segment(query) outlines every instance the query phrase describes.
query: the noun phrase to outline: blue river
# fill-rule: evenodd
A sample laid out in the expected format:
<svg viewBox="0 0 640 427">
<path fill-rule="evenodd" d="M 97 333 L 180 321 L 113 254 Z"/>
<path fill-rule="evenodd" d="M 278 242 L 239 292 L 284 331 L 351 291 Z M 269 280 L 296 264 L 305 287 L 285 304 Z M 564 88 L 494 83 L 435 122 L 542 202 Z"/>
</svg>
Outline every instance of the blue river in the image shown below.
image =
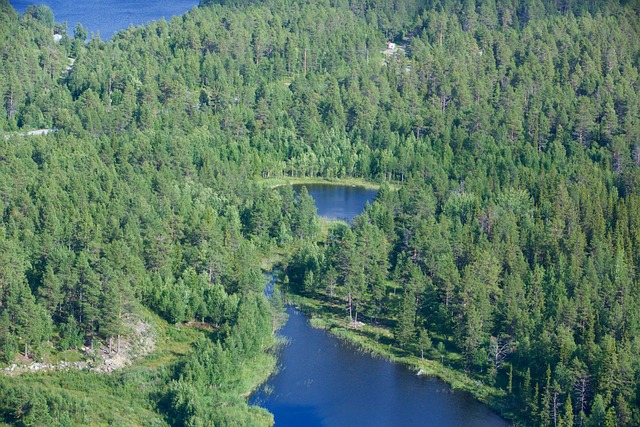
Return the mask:
<svg viewBox="0 0 640 427">
<path fill-rule="evenodd" d="M 453 390 L 448 384 L 432 378 L 422 377 L 405 367 L 359 351 L 326 331 L 312 328 L 303 314 L 293 308 L 288 307 L 289 320 L 280 332 L 288 341 L 279 355 L 280 370 L 250 397 L 249 404 L 262 406 L 274 414 L 275 425 L 279 427 L 297 426 L 314 427 L 328 426 L 373 427 L 417 427 L 422 426 L 445 427 L 507 427 L 509 423 L 467 393 Z"/>
<path fill-rule="evenodd" d="M 292 307 L 287 307 L 289 319 L 279 333 L 288 341 L 279 354 L 279 370 L 249 398 L 249 403 L 266 408 L 274 414 L 276 427 L 361 426 L 365 427 L 422 426 L 445 427 L 507 427 L 509 423 L 467 393 L 453 390 L 450 386 L 436 379 L 419 376 L 408 368 L 365 353 L 325 331 L 311 328 L 306 316 Z M 307 185 L 308 192 L 313 197 L 320 217 L 344 219 L 349 222 L 364 209 L 366 203 L 372 203 L 378 191 L 349 186 Z M 274 275 L 269 273 L 265 294 L 268 298 L 273 291 Z M 299 191 L 302 185 L 295 185 L 294 190 Z"/>
</svg>

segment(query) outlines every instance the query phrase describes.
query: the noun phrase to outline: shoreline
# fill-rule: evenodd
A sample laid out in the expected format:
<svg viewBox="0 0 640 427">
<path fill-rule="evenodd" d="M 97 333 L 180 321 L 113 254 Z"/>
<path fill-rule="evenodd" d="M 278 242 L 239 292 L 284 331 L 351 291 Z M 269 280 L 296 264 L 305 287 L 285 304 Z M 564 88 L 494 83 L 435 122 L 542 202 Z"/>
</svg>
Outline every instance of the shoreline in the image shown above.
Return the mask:
<svg viewBox="0 0 640 427">
<path fill-rule="evenodd" d="M 320 185 L 347 186 L 358 187 L 371 190 L 378 190 L 381 188 L 381 184 L 361 178 L 347 178 L 303 177 L 286 177 L 282 178 L 271 178 L 259 179 L 256 182 L 266 185 L 273 189 L 283 186 L 290 185 Z M 388 184 L 393 188 L 395 188 L 392 184 Z"/>
<path fill-rule="evenodd" d="M 288 303 L 308 315 L 310 325 L 314 328 L 326 330 L 338 338 L 346 341 L 355 346 L 360 350 L 386 359 L 393 363 L 404 365 L 418 375 L 430 376 L 446 383 L 454 390 L 460 390 L 470 394 L 473 398 L 485 405 L 509 423 L 516 426 L 519 420 L 515 414 L 508 410 L 503 400 L 506 396 L 506 391 L 490 386 L 470 377 L 464 373 L 446 366 L 442 363 L 426 357 L 422 359 L 418 356 L 408 353 L 404 350 L 394 345 L 385 345 L 364 334 L 368 333 L 392 336 L 392 332 L 385 327 L 366 325 L 360 328 L 353 328 L 335 315 L 328 313 L 324 308 L 321 301 L 315 299 L 294 294 L 287 294 Z"/>
</svg>

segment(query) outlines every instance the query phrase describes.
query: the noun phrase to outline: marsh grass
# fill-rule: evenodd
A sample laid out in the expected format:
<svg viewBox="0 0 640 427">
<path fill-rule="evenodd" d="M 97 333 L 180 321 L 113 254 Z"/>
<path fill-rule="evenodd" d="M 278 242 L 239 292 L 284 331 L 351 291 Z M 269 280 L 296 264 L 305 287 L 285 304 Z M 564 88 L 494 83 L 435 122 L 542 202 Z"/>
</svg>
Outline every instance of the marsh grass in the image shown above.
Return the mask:
<svg viewBox="0 0 640 427">
<path fill-rule="evenodd" d="M 271 352 L 264 353 L 238 366 L 238 381 L 235 388 L 239 391 L 240 396 L 246 398 L 251 395 L 254 391 L 270 377 L 276 368 L 276 356 Z"/>
</svg>

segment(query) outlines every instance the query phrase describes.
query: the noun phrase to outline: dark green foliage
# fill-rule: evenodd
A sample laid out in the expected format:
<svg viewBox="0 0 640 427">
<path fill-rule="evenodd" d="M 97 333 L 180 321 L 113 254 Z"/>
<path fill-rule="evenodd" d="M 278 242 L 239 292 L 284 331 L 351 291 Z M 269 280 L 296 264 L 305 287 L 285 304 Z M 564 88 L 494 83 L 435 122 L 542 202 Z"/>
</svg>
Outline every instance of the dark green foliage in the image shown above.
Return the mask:
<svg viewBox="0 0 640 427">
<path fill-rule="evenodd" d="M 222 343 L 203 338 L 196 343 L 192 355 L 186 358 L 185 363 L 175 372 L 175 379 L 169 383 L 164 400 L 171 425 L 247 425 L 258 422 L 262 416 L 264 423 L 269 417 L 257 408 L 248 408 L 245 402 L 229 395 L 237 391 L 236 383 L 242 379 L 241 365 L 247 360 L 260 354 L 272 343 L 271 312 L 267 302 L 260 296 L 252 295 L 242 300 L 235 315 L 237 323 L 230 326 L 229 334 Z"/>
<path fill-rule="evenodd" d="M 73 31 L 74 39 L 77 39 L 81 41 L 85 41 L 88 37 L 88 29 L 84 27 L 83 27 L 81 23 L 77 23 Z"/>
<path fill-rule="evenodd" d="M 317 216 L 317 211 L 313 199 L 308 193 L 306 187 L 302 187 L 302 189 L 298 195 L 293 207 L 293 211 L 291 217 L 291 226 L 293 234 L 300 239 L 304 239 L 313 240 L 316 236 L 319 230 L 319 226 Z"/>
<path fill-rule="evenodd" d="M 46 26 L 52 28 L 54 25 L 54 21 L 55 21 L 53 12 L 49 6 L 43 5 L 33 5 L 26 8 L 24 15 L 25 19 L 28 15 L 29 16 L 41 22 Z"/>
<path fill-rule="evenodd" d="M 45 6 L 32 6 L 22 18 L 0 0 L 0 129 L 6 133 L 0 139 L 0 352 L 7 363 L 19 354 L 38 358 L 46 345 L 64 350 L 97 341 L 112 346 L 127 330 L 126 317 L 140 302 L 170 322 L 201 321 L 220 329 L 213 340 L 205 340 L 170 380 L 162 409 L 174 424 L 231 424 L 231 413 L 247 424 L 255 414 L 215 385 L 235 381 L 230 366 L 262 353 L 273 328 L 260 294 L 265 281 L 258 260 L 279 247 L 292 254 L 286 265 L 289 289 L 313 295 L 323 293 L 341 306 L 351 321 L 379 322 L 393 329 L 404 350 L 432 356 L 428 343 L 432 336 L 442 357 L 448 349 L 460 354 L 454 367 L 508 391 L 509 411 L 530 425 L 640 424 L 638 393 L 640 314 L 640 105 L 639 100 L 640 20 L 635 2 L 513 1 L 337 2 L 206 2 L 182 17 L 121 31 L 111 41 L 89 40 L 82 25 L 75 26 L 74 40 L 53 41 L 54 17 Z M 276 190 L 255 184 L 256 179 L 289 177 L 368 178 L 384 184 L 377 201 L 349 227 L 337 227 L 318 245 L 319 227 L 311 198 L 286 186 Z M 24 423 L 49 424 L 56 397 L 42 395 L 21 414 Z M 392 59 L 381 54 L 388 39 L 405 45 L 406 54 Z M 11 422 L 24 403 L 13 401 L 2 413 Z M 57 129 L 46 136 L 19 135 L 37 128 Z M 221 414 L 223 400 L 235 409 Z"/>
</svg>

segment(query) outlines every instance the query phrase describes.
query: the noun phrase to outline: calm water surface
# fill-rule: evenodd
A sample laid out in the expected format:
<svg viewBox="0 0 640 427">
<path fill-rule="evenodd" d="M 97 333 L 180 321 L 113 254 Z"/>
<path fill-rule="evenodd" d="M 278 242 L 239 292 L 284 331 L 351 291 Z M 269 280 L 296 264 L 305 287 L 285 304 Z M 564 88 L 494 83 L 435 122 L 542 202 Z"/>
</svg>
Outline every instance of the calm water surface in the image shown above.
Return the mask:
<svg viewBox="0 0 640 427">
<path fill-rule="evenodd" d="M 345 426 L 390 427 L 394 426 L 483 427 L 507 427 L 508 423 L 464 392 L 454 391 L 446 384 L 436 380 L 417 376 L 405 367 L 362 353 L 325 331 L 312 328 L 304 315 L 290 307 L 287 311 L 290 317 L 281 334 L 289 339 L 289 344 L 283 348 L 279 360 L 282 369 L 250 398 L 250 404 L 262 406 L 274 414 L 276 426 Z"/>
<path fill-rule="evenodd" d="M 334 219 L 341 219 L 349 221 L 362 212 L 367 202 L 372 203 L 378 191 L 355 186 L 342 186 L 323 184 L 313 184 L 309 185 L 305 185 L 309 193 L 314 199 L 318 212 L 318 216 Z M 295 192 L 299 192 L 303 185 L 292 185 Z"/>
<path fill-rule="evenodd" d="M 131 25 L 138 26 L 164 17 L 166 19 L 183 14 L 198 4 L 199 0 L 98 0 L 94 1 L 82 0 L 10 0 L 10 4 L 22 15 L 28 6 L 36 4 L 43 4 L 49 6 L 53 11 L 56 22 L 67 22 L 71 34 L 75 25 L 79 22 L 89 30 L 89 34 L 94 33 L 99 34 L 103 40 L 109 39 L 115 32 L 127 28 Z"/>
</svg>

